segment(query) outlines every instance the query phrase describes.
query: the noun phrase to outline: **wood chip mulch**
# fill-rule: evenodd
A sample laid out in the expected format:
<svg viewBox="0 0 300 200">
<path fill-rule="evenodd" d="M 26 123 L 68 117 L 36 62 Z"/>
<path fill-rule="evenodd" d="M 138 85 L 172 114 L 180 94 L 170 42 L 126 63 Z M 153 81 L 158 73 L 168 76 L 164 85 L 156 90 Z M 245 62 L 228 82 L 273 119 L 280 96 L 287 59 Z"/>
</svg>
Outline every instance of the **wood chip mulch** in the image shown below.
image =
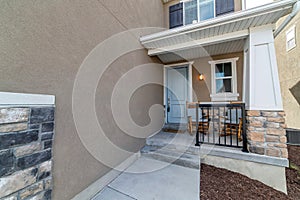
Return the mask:
<svg viewBox="0 0 300 200">
<path fill-rule="evenodd" d="M 234 200 L 239 199 L 245 199 L 278 200 L 299 200 L 300 198 L 300 146 L 288 146 L 290 165 L 290 167 L 286 169 L 287 185 L 288 191 L 288 195 L 278 191 L 258 181 L 249 178 L 243 175 L 226 170 L 203 164 L 201 166 L 201 183 L 200 194 L 201 200 L 211 200 L 220 199 L 225 200 L 230 199 Z"/>
</svg>

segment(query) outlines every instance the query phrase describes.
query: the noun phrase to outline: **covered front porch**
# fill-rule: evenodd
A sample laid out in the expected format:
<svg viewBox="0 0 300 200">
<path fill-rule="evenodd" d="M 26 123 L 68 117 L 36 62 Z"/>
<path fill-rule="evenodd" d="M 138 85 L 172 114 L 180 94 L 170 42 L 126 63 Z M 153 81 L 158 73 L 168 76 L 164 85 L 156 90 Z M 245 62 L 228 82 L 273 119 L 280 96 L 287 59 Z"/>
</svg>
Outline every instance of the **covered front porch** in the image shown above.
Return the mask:
<svg viewBox="0 0 300 200">
<path fill-rule="evenodd" d="M 164 71 L 164 90 L 165 124 L 171 124 L 178 123 L 188 127 L 189 124 L 195 124 L 195 130 L 196 144 L 203 143 L 209 143 L 227 146 L 234 146 L 242 148 L 245 152 L 249 151 L 253 153 L 274 157 L 287 158 L 284 116 L 281 97 L 273 35 L 274 25 L 281 17 L 291 12 L 294 1 L 280 1 L 259 7 L 230 14 L 193 24 L 145 36 L 140 39 L 141 43 L 148 51 L 148 56 L 156 56 L 165 64 Z M 194 108 L 189 108 L 188 104 L 195 104 Z"/>
</svg>

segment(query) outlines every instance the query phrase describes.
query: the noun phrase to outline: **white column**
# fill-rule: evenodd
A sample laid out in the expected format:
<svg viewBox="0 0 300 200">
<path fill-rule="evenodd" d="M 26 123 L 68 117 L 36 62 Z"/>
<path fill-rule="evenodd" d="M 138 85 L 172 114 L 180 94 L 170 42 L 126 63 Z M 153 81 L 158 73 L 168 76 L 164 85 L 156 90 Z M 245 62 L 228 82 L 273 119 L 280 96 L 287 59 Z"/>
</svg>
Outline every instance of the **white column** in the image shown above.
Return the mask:
<svg viewBox="0 0 300 200">
<path fill-rule="evenodd" d="M 244 65 L 244 94 L 243 99 L 246 104 L 246 108 L 249 110 L 269 110 L 278 111 L 283 110 L 280 87 L 276 57 L 274 42 L 273 31 L 273 26 L 268 25 L 265 26 L 250 28 L 250 35 L 246 42 L 244 49 L 244 54 L 245 58 Z"/>
</svg>

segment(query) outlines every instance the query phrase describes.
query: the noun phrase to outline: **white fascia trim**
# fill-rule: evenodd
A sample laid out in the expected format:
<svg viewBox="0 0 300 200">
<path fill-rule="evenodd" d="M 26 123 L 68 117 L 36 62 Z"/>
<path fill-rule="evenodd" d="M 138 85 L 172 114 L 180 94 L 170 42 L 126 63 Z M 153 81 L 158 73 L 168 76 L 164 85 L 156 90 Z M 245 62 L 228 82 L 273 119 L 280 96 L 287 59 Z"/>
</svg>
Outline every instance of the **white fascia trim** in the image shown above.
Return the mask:
<svg viewBox="0 0 300 200">
<path fill-rule="evenodd" d="M 194 61 L 191 61 L 187 62 L 183 62 L 171 64 L 164 65 L 164 67 L 173 67 L 185 65 L 193 65 L 194 63 Z"/>
<path fill-rule="evenodd" d="M 250 9 L 237 12 L 228 14 L 221 17 L 217 17 L 212 19 L 197 23 L 198 24 L 192 24 L 172 29 L 144 36 L 140 38 L 140 42 L 143 44 L 153 42 L 162 39 L 178 35 L 185 34 L 189 32 L 193 32 L 196 29 L 200 30 L 209 28 L 217 25 L 230 23 L 233 22 L 238 21 L 249 18 L 258 16 L 264 14 L 276 12 L 282 10 L 290 9 L 297 0 L 281 0 L 283 1 L 279 1 L 261 6 Z"/>
<path fill-rule="evenodd" d="M 5 106 L 24 105 L 54 105 L 55 103 L 55 97 L 56 96 L 52 95 L 32 94 L 22 93 L 1 92 L 0 93 L 0 107 Z"/>
<path fill-rule="evenodd" d="M 161 48 L 154 49 L 150 49 L 148 52 L 148 55 L 151 56 L 158 55 L 162 54 L 166 52 L 171 52 L 180 51 L 197 47 L 201 47 L 217 44 L 223 42 L 227 42 L 241 39 L 246 38 L 249 34 L 249 30 L 247 29 L 248 30 L 237 31 L 239 32 L 229 33 L 225 34 L 207 38 L 196 40 L 191 41 L 184 43 L 174 45 Z"/>
</svg>

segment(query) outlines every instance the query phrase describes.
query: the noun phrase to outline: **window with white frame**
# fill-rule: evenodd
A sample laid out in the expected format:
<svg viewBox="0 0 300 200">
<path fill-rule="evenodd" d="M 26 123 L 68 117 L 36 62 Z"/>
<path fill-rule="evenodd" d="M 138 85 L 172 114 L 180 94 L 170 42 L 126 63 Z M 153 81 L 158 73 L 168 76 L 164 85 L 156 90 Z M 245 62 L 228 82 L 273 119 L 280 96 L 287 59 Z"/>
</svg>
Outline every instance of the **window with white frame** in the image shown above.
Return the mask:
<svg viewBox="0 0 300 200">
<path fill-rule="evenodd" d="M 170 28 L 174 28 L 185 25 L 196 23 L 205 20 L 209 19 L 225 14 L 232 12 L 234 12 L 234 0 L 181 0 L 180 3 L 173 5 L 169 7 L 169 20 Z"/>
<path fill-rule="evenodd" d="M 184 13 L 184 23 L 185 25 L 199 22 L 200 21 L 208 19 L 215 17 L 215 4 L 214 0 L 192 0 L 188 1 L 185 1 L 183 6 L 184 10 L 183 15 Z"/>
<path fill-rule="evenodd" d="M 295 29 L 295 26 L 293 26 L 287 31 L 286 32 L 286 50 L 288 51 L 294 48 L 295 47 L 296 47 Z"/>
<path fill-rule="evenodd" d="M 211 98 L 212 101 L 236 101 L 239 95 L 237 92 L 237 83 L 236 62 L 239 58 L 237 57 L 235 58 L 226 59 L 222 60 L 210 61 L 209 63 L 211 66 Z"/>
</svg>

